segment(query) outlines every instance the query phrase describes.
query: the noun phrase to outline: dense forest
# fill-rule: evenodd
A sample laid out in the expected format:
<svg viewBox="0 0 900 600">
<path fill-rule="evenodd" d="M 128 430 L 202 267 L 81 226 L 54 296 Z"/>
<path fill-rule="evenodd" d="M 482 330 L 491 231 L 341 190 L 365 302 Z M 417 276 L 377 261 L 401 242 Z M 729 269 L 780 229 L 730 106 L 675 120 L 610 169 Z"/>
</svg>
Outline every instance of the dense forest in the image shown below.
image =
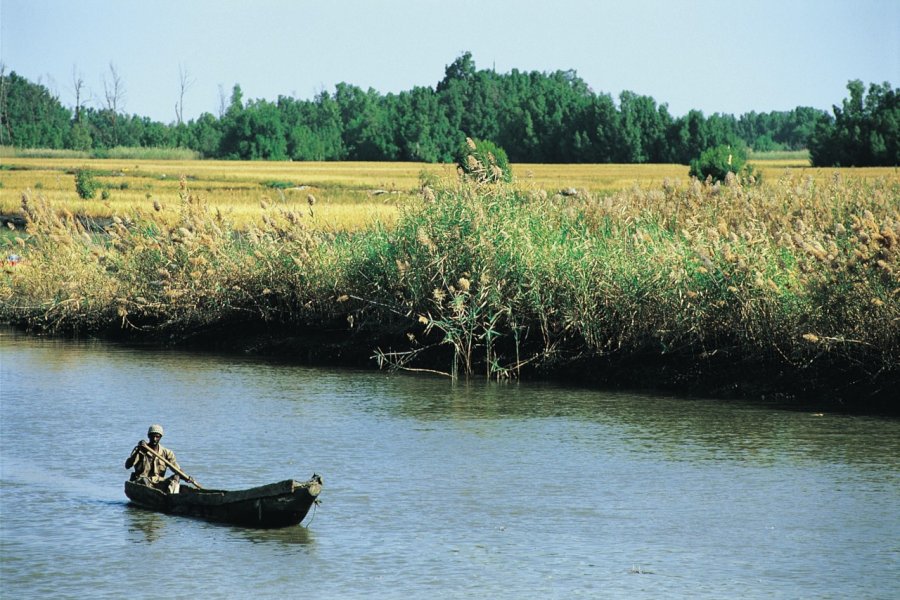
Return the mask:
<svg viewBox="0 0 900 600">
<path fill-rule="evenodd" d="M 624 90 L 616 100 L 608 93 L 596 93 L 572 70 L 552 73 L 478 70 L 470 53 L 464 53 L 446 67 L 444 78 L 434 87 L 418 87 L 393 95 L 341 82 L 332 93 L 324 91 L 309 101 L 281 95 L 276 101 L 244 99 L 240 85 L 234 85 L 229 102 L 223 101 L 218 116 L 206 112 L 195 120 L 167 124 L 119 111 L 116 93 L 105 94 L 105 107 L 80 106 L 69 110 L 45 87 L 15 74 L 0 72 L 0 144 L 14 147 L 86 150 L 98 153 L 117 146 L 188 148 L 206 158 L 284 160 L 451 161 L 466 136 L 488 140 L 505 149 L 511 161 L 529 163 L 688 163 L 705 149 L 724 144 L 739 144 L 757 151 L 808 149 L 815 165 L 900 165 L 900 91 L 887 83 L 870 85 L 867 95 L 862 81 L 849 82 L 850 97 L 833 109 L 834 114 L 808 107 L 764 113 L 749 112 L 738 117 L 717 113 L 707 116 L 695 109 L 677 118 L 653 98 Z"/>
</svg>

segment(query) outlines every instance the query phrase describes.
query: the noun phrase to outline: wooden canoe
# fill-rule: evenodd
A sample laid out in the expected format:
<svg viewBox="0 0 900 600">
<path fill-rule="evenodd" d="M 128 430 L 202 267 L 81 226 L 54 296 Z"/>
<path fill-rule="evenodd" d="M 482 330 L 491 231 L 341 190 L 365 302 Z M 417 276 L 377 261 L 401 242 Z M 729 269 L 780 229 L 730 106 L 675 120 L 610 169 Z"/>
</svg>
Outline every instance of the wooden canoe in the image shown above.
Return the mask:
<svg viewBox="0 0 900 600">
<path fill-rule="evenodd" d="M 136 505 L 152 510 L 170 514 L 190 516 L 215 521 L 251 527 L 270 528 L 297 525 L 303 520 L 321 492 L 322 478 L 315 473 L 310 480 L 303 482 L 288 480 L 239 491 L 200 489 L 182 485 L 179 494 L 169 494 L 154 488 L 130 481 L 125 481 L 125 495 Z"/>
</svg>

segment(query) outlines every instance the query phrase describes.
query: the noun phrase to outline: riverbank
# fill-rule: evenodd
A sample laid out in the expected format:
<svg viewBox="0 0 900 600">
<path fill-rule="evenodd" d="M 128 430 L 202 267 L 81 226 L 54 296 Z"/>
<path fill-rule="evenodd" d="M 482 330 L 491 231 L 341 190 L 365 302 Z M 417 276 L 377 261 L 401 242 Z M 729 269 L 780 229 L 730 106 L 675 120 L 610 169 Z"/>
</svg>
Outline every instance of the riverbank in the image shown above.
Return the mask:
<svg viewBox="0 0 900 600">
<path fill-rule="evenodd" d="M 900 371 L 887 370 L 874 376 L 867 364 L 851 363 L 826 357 L 802 364 L 721 353 L 699 356 L 686 354 L 664 356 L 648 352 L 640 355 L 616 356 L 573 356 L 571 361 L 548 365 L 524 366 L 517 377 L 524 381 L 548 381 L 579 387 L 736 400 L 760 401 L 767 405 L 792 409 L 860 414 L 900 415 L 895 390 L 900 383 Z M 230 323 L 227 327 L 194 332 L 189 338 L 151 339 L 119 336 L 115 332 L 112 338 L 128 343 L 215 353 L 263 357 L 274 361 L 326 367 L 377 368 L 378 350 L 408 348 L 406 335 L 389 336 L 340 328 L 340 322 L 333 328 Z M 428 377 L 448 377 L 443 370 L 453 360 L 452 349 L 435 339 L 429 355 L 417 355 L 416 362 L 405 365 L 400 370 Z M 872 365 L 880 358 L 872 356 Z"/>
<path fill-rule="evenodd" d="M 692 393 L 771 394 L 856 406 L 889 406 L 900 375 L 900 250 L 900 183 L 894 180 L 863 181 L 837 177 L 826 184 L 794 177 L 758 186 L 663 183 L 661 188 L 572 197 L 456 179 L 426 185 L 417 203 L 404 208 L 395 226 L 374 225 L 356 233 L 328 233 L 309 228 L 300 214 L 278 207 L 265 207 L 260 223 L 239 231 L 183 182 L 177 215 L 138 211 L 117 217 L 104 235 L 89 232 L 73 215 L 63 216 L 39 196 L 25 196 L 29 232 L 15 242 L 23 260 L 1 278 L 0 319 L 30 330 L 58 334 L 95 335 L 178 344 L 203 344 L 260 353 L 433 372 L 451 377 L 576 379 L 597 384 L 648 387 Z"/>
<path fill-rule="evenodd" d="M 709 356 L 661 356 L 649 352 L 644 355 L 581 358 L 564 365 L 523 368 L 518 375 L 520 380 L 554 382 L 571 387 L 672 395 L 688 398 L 711 398 L 757 402 L 765 406 L 804 411 L 893 416 L 900 416 L 895 390 L 900 381 L 900 372 L 887 370 L 874 377 L 867 365 L 822 359 L 809 364 L 794 364 L 783 361 L 766 362 L 750 357 L 737 357 L 725 354 Z M 280 324 L 229 323 L 185 335 L 135 334 L 116 328 L 82 337 L 95 337 L 127 346 L 152 350 L 186 350 L 203 353 L 260 357 L 276 362 L 325 367 L 378 369 L 377 349 L 406 347 L 405 336 L 386 336 L 340 328 L 284 326 Z M 448 346 L 436 345 L 430 354 L 399 370 L 423 377 L 448 377 L 442 370 L 452 361 L 452 351 Z"/>
</svg>

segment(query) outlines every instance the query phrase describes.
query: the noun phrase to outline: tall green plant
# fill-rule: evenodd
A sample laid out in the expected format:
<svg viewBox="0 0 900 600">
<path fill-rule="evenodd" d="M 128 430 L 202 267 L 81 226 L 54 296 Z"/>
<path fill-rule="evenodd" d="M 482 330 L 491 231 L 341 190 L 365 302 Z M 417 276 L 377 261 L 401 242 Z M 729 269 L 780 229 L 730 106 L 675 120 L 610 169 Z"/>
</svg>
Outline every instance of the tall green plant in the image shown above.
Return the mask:
<svg viewBox="0 0 900 600">
<path fill-rule="evenodd" d="M 478 181 L 494 183 L 512 181 L 512 173 L 506 152 L 491 141 L 466 138 L 466 142 L 459 147 L 456 157 L 456 162 L 464 174 Z"/>
<path fill-rule="evenodd" d="M 704 150 L 698 158 L 691 160 L 690 165 L 690 176 L 703 180 L 710 178 L 714 181 L 725 181 L 729 173 L 746 178 L 754 174 L 752 169 L 746 162 L 747 158 L 745 147 L 737 145 L 720 145 Z"/>
<path fill-rule="evenodd" d="M 92 199 L 100 185 L 95 178 L 93 171 L 86 168 L 80 168 L 75 171 L 75 186 L 78 196 L 83 199 Z"/>
</svg>

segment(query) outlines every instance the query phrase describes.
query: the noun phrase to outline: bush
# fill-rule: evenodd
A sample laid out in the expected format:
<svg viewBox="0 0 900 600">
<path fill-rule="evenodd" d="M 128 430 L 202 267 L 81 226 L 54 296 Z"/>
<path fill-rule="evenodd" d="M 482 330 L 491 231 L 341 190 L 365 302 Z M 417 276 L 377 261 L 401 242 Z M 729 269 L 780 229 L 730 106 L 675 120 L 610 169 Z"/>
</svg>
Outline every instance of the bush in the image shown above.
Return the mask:
<svg viewBox="0 0 900 600">
<path fill-rule="evenodd" d="M 512 179 L 512 174 L 507 155 L 503 149 L 489 141 L 466 138 L 466 142 L 459 147 L 456 157 L 456 161 L 463 174 L 477 180 L 494 183 L 502 181 L 509 183 Z"/>
<path fill-rule="evenodd" d="M 747 159 L 746 149 L 741 146 L 719 145 L 705 150 L 701 153 L 700 157 L 690 161 L 690 176 L 703 180 L 709 177 L 714 181 L 725 181 L 727 174 L 731 173 L 743 179 L 748 180 L 756 174 L 751 166 L 746 163 Z"/>
<path fill-rule="evenodd" d="M 75 185 L 78 196 L 83 199 L 92 199 L 99 186 L 99 184 L 94 177 L 94 173 L 90 170 L 85 168 L 75 170 Z"/>
<path fill-rule="evenodd" d="M 275 180 L 268 181 L 262 182 L 263 186 L 270 189 L 286 189 L 294 187 L 298 187 L 298 184 L 292 183 L 294 182 Z"/>
</svg>

